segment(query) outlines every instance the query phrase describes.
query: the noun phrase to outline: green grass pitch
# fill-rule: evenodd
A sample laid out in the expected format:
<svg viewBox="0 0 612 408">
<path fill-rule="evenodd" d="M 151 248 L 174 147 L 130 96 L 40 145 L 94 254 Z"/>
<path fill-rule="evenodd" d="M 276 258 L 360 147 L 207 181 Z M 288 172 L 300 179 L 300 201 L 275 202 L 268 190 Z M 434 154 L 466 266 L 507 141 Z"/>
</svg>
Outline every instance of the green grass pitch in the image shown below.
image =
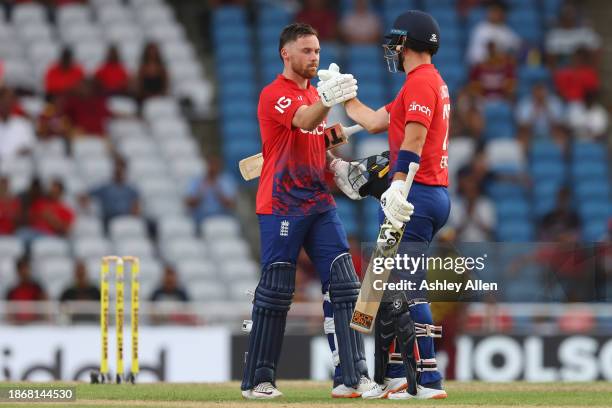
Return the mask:
<svg viewBox="0 0 612 408">
<path fill-rule="evenodd" d="M 59 403 L 20 403 L 0 402 L 0 406 L 29 407 L 41 408 L 46 407 L 178 407 L 182 408 L 203 407 L 308 407 L 312 408 L 340 406 L 346 404 L 363 407 L 428 406 L 481 407 L 569 407 L 604 406 L 608 407 L 612 405 L 612 383 L 599 382 L 593 383 L 553 383 L 541 384 L 519 383 L 486 383 L 474 382 L 470 383 L 446 382 L 446 388 L 450 396 L 447 400 L 425 401 L 367 401 L 358 399 L 342 400 L 329 398 L 331 383 L 327 382 L 299 381 L 278 381 L 278 387 L 285 394 L 282 398 L 272 401 L 248 401 L 241 399 L 238 382 L 215 384 L 172 384 L 166 383 L 127 385 L 95 385 L 75 383 L 36 384 L 36 386 L 70 385 L 76 387 L 76 401 Z M 22 389 L 35 386 L 31 383 L 0 383 L 0 388 L 15 387 Z"/>
</svg>

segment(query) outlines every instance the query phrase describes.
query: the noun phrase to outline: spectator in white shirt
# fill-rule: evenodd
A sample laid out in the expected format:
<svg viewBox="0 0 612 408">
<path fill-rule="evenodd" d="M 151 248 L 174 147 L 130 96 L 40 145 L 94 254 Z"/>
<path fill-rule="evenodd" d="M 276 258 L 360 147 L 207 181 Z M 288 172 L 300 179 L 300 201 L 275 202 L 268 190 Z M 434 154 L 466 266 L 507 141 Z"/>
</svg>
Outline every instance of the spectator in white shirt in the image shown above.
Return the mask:
<svg viewBox="0 0 612 408">
<path fill-rule="evenodd" d="M 488 54 L 487 47 L 490 42 L 494 43 L 497 50 L 503 53 L 514 54 L 519 50 L 521 43 L 520 37 L 506 24 L 505 17 L 506 8 L 504 4 L 499 2 L 494 2 L 489 5 L 487 12 L 487 19 L 477 24 L 471 34 L 467 55 L 468 62 L 472 65 L 480 63 L 484 61 Z"/>
<path fill-rule="evenodd" d="M 17 156 L 29 153 L 36 142 L 34 128 L 31 122 L 26 118 L 12 114 L 13 100 L 13 94 L 11 90 L 3 87 L 0 91 L 0 161 L 9 160 Z"/>
<path fill-rule="evenodd" d="M 470 168 L 464 168 L 459 173 L 459 196 L 453 202 L 449 219 L 449 226 L 456 229 L 458 241 L 467 242 L 481 242 L 493 239 L 493 234 L 496 223 L 496 214 L 495 209 L 491 201 L 486 197 L 481 194 L 479 183 L 476 180 Z"/>
<path fill-rule="evenodd" d="M 539 83 L 532 88 L 531 95 L 524 97 L 518 104 L 516 110 L 516 117 L 519 125 L 530 127 L 534 136 L 539 137 L 547 137 L 551 134 L 551 130 L 553 126 L 562 122 L 564 111 L 563 105 L 559 98 L 549 92 L 545 84 Z"/>
<path fill-rule="evenodd" d="M 593 92 L 587 92 L 584 103 L 578 102 L 569 104 L 567 118 L 568 124 L 577 138 L 585 140 L 596 140 L 604 137 L 608 128 L 609 114 L 604 106 L 598 102 L 597 94 Z"/>
<path fill-rule="evenodd" d="M 373 12 L 368 9 L 368 0 L 356 0 L 355 5 L 355 9 L 342 18 L 341 23 L 341 32 L 344 39 L 350 44 L 377 44 L 380 40 L 382 26 L 379 17 Z"/>
<path fill-rule="evenodd" d="M 570 60 L 573 54 L 579 49 L 586 49 L 592 52 L 598 51 L 601 47 L 601 39 L 597 33 L 590 27 L 579 24 L 577 12 L 574 6 L 570 4 L 565 4 L 560 12 L 558 25 L 550 30 L 546 37 L 545 48 L 553 63 L 558 63 L 565 66 Z"/>
</svg>

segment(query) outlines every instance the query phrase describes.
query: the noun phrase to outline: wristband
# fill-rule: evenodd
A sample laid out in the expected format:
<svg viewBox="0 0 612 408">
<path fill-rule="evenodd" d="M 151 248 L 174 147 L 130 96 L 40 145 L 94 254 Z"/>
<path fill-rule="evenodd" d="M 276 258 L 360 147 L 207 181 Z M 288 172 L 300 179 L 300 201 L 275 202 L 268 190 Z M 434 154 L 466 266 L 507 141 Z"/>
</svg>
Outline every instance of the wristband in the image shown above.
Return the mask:
<svg viewBox="0 0 612 408">
<path fill-rule="evenodd" d="M 395 164 L 394 173 L 399 172 L 405 173 L 407 174 L 409 170 L 409 165 L 413 162 L 419 164 L 420 162 L 420 156 L 413 152 L 404 150 L 400 150 L 398 154 L 397 160 Z"/>
</svg>

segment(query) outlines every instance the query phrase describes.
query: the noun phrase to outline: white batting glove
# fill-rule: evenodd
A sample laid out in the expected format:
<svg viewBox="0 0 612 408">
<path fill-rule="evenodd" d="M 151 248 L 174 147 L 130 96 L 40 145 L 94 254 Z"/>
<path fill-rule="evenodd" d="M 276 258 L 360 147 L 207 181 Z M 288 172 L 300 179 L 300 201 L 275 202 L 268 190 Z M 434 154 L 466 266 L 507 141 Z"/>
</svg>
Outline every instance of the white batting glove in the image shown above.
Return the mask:
<svg viewBox="0 0 612 408">
<path fill-rule="evenodd" d="M 317 91 L 324 106 L 329 107 L 346 101 L 356 97 L 357 95 L 357 80 L 350 74 L 339 74 L 326 81 L 320 81 L 317 86 Z"/>
<path fill-rule="evenodd" d="M 381 195 L 381 206 L 386 217 L 397 230 L 401 229 L 404 223 L 408 222 L 414 211 L 414 206 L 407 201 L 404 191 L 405 181 L 403 180 L 394 180 L 387 190 Z"/>
<path fill-rule="evenodd" d="M 328 66 L 330 67 L 326 70 L 324 69 L 318 71 L 317 74 L 321 82 L 322 81 L 326 81 L 338 75 L 340 75 L 340 71 L 339 67 L 336 63 L 332 63 Z"/>
<path fill-rule="evenodd" d="M 359 188 L 368 180 L 364 177 L 357 177 L 352 185 L 348 177 L 351 170 L 352 166 L 358 166 L 361 172 L 365 173 L 366 169 L 364 165 L 357 162 L 352 162 L 350 163 L 339 158 L 335 158 L 329 165 L 329 169 L 334 172 L 334 180 L 339 189 L 352 200 L 360 200 L 363 198 L 359 193 Z"/>
</svg>

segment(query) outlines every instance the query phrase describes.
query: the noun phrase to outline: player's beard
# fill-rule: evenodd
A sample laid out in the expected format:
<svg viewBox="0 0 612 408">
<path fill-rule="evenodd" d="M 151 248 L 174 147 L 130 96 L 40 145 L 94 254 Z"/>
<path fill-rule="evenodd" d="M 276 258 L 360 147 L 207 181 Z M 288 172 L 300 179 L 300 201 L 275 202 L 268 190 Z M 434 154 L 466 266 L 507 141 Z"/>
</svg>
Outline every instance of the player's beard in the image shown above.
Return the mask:
<svg viewBox="0 0 612 408">
<path fill-rule="evenodd" d="M 300 75 L 302 77 L 307 79 L 311 79 L 315 77 L 317 75 L 318 63 L 316 64 L 308 63 L 302 66 L 298 66 L 297 64 L 292 64 L 292 67 L 293 71 Z"/>
</svg>

